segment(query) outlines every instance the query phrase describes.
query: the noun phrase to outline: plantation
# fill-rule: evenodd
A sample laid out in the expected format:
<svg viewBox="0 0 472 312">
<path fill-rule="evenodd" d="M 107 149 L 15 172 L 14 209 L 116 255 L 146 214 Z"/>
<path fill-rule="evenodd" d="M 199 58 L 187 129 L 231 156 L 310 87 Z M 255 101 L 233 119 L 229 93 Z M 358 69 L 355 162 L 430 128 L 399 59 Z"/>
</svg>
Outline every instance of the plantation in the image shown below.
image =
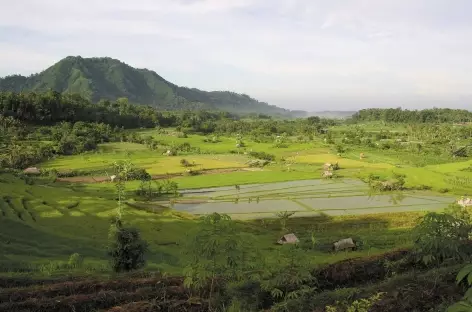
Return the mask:
<svg viewBox="0 0 472 312">
<path fill-rule="evenodd" d="M 3 95 L 0 119 L 0 165 L 0 311 L 418 311 L 443 311 L 461 299 L 468 285 L 455 283 L 455 277 L 472 255 L 469 238 L 472 228 L 469 208 L 456 205 L 458 198 L 470 196 L 472 189 L 471 126 L 451 127 L 462 115 L 453 111 L 435 111 L 424 113 L 362 111 L 346 121 L 311 118 L 287 120 L 254 117 L 242 118 L 221 113 L 159 112 L 120 101 L 121 106 L 107 105 L 95 106 L 69 96 L 45 97 L 49 102 L 76 109 L 76 116 L 64 116 L 58 110 L 51 121 L 14 111 L 15 96 L 34 108 L 36 97 Z M 334 251 L 334 243 L 351 237 L 356 248 Z M 276 244 L 285 234 L 294 234 L 297 244 Z M 102 120 L 92 120 L 89 111 L 105 111 Z M 422 294 L 412 296 L 412 288 Z"/>
</svg>

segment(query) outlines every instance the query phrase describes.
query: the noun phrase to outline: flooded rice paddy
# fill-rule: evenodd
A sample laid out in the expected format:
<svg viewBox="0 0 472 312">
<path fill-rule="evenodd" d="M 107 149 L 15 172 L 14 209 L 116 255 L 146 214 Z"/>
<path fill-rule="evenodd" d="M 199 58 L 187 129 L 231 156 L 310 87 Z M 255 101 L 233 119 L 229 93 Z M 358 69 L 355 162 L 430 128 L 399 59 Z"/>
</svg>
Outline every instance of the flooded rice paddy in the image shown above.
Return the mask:
<svg viewBox="0 0 472 312">
<path fill-rule="evenodd" d="M 278 211 L 296 211 L 295 216 L 305 216 L 328 215 L 332 216 L 366 214 L 392 212 L 419 211 L 426 211 L 444 209 L 454 201 L 455 197 L 434 195 L 423 192 L 406 192 L 393 194 L 369 195 L 369 187 L 360 180 L 343 179 L 334 181 L 318 180 L 309 180 L 236 186 L 186 190 L 182 191 L 183 197 L 182 201 L 174 204 L 174 209 L 198 215 L 216 212 L 227 214 L 237 219 L 273 218 Z"/>
</svg>

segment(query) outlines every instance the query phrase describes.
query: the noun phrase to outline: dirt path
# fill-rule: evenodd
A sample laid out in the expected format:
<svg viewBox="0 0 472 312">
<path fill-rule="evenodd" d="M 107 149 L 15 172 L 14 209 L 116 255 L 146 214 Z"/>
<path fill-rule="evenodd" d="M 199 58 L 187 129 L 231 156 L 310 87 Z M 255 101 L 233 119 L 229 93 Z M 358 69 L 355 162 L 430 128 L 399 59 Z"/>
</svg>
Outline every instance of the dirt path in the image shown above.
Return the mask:
<svg viewBox="0 0 472 312">
<path fill-rule="evenodd" d="M 56 182 L 57 181 L 61 182 L 78 183 L 99 183 L 110 182 L 109 177 L 105 176 L 79 176 L 77 177 L 73 177 L 57 178 Z M 205 169 L 201 170 L 199 175 L 206 175 L 215 174 L 228 173 L 242 171 L 263 171 L 259 168 L 225 168 L 223 169 Z M 181 176 L 185 176 L 186 173 L 183 172 L 179 173 L 172 173 L 168 174 L 152 175 L 152 180 L 157 180 L 168 179 Z"/>
</svg>

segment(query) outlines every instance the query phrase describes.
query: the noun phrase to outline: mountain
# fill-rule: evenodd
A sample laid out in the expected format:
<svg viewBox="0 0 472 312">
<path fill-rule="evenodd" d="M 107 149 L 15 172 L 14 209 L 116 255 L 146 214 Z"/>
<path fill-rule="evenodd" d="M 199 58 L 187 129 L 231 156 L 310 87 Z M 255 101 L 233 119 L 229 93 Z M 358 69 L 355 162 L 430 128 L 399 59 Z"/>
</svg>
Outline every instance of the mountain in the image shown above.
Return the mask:
<svg viewBox="0 0 472 312">
<path fill-rule="evenodd" d="M 118 60 L 106 57 L 102 58 L 86 58 L 69 56 L 43 71 L 28 77 L 17 75 L 0 78 L 0 91 L 34 91 L 38 92 L 52 90 L 63 93 L 78 93 L 94 102 L 104 99 L 113 100 L 123 97 L 128 98 L 131 103 L 151 105 L 164 110 L 199 109 L 219 110 L 237 113 L 259 113 L 271 115 L 291 116 L 290 110 L 283 109 L 252 98 L 248 95 L 225 91 L 202 91 L 194 88 L 180 87 L 166 80 L 152 70 L 134 68 Z"/>
</svg>

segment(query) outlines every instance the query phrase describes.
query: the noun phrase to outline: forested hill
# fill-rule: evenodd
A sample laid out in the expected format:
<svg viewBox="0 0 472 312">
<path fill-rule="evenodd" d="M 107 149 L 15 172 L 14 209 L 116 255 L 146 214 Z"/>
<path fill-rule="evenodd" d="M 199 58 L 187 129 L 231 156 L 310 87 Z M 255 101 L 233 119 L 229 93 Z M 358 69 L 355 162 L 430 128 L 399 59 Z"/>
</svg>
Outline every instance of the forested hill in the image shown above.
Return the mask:
<svg viewBox="0 0 472 312">
<path fill-rule="evenodd" d="M 134 68 L 118 60 L 106 57 L 102 58 L 86 58 L 69 56 L 40 73 L 27 77 L 17 75 L 0 78 L 0 91 L 12 91 L 16 92 L 29 91 L 41 92 L 51 90 L 63 93 L 77 93 L 93 102 L 97 102 L 102 99 L 114 100 L 125 97 L 132 103 L 150 105 L 165 110 L 199 109 L 214 110 L 219 110 L 243 114 L 252 113 L 287 116 L 291 115 L 290 111 L 253 99 L 247 95 L 224 91 L 207 92 L 192 88 L 181 87 L 169 82 L 153 71 Z"/>
<path fill-rule="evenodd" d="M 379 109 L 381 108 L 372 108 L 370 109 L 363 109 L 359 111 L 352 116 L 352 120 L 360 122 L 365 121 L 381 121 L 399 123 L 451 123 L 472 122 L 472 112 L 464 109 L 437 108 L 420 110 L 403 110 L 400 108 Z"/>
</svg>

